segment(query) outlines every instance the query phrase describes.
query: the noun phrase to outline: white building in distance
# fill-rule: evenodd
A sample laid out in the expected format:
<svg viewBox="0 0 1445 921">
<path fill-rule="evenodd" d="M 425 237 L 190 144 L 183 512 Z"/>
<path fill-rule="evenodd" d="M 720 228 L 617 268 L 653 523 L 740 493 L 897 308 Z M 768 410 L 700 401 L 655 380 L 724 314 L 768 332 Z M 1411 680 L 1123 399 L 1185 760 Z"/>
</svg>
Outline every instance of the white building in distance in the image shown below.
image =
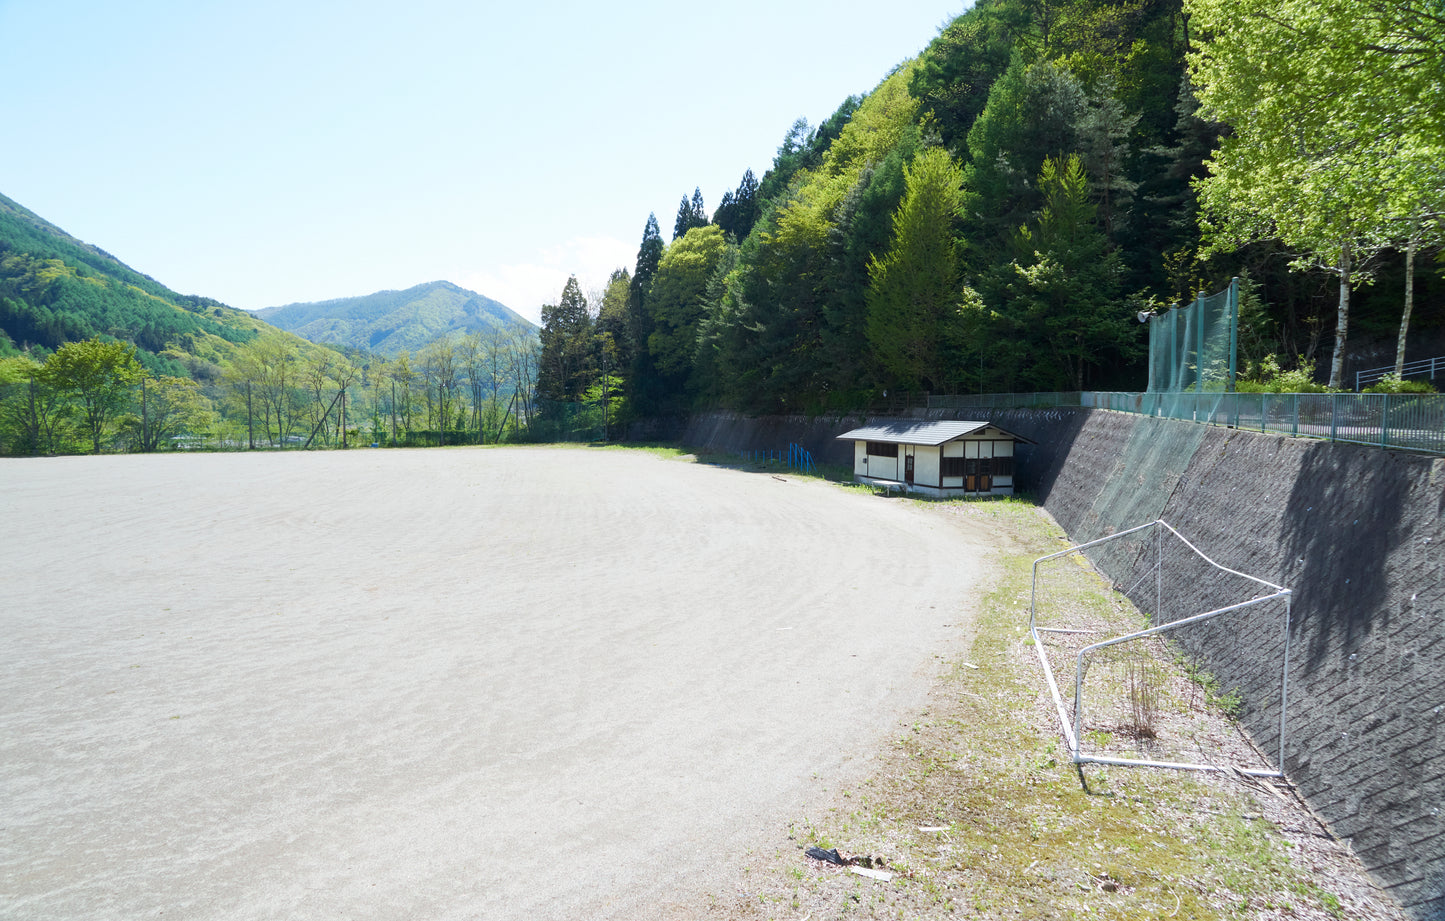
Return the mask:
<svg viewBox="0 0 1445 921">
<path fill-rule="evenodd" d="M 942 421 L 921 423 L 899 422 L 857 428 L 836 437 L 840 440 L 854 440 L 854 476 L 860 482 L 891 487 L 938 497 L 1014 494 L 1015 445 L 1036 443 L 1031 440 L 1008 432 L 987 422 Z"/>
</svg>

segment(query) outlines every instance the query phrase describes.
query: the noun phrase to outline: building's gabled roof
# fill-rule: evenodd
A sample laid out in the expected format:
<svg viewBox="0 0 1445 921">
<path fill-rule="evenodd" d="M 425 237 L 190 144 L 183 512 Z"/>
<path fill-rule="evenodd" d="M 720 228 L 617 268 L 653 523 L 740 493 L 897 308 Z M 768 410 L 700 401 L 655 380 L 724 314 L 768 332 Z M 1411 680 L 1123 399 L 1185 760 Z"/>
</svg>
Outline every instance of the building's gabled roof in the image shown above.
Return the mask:
<svg viewBox="0 0 1445 921">
<path fill-rule="evenodd" d="M 921 423 L 913 423 L 901 421 L 858 428 L 837 436 L 837 440 L 850 440 L 935 446 L 980 432 L 990 427 L 992 423 L 977 421 L 941 421 Z M 992 426 L 996 431 L 1023 443 L 1034 444 L 1033 440 L 1004 431 L 996 426 Z"/>
</svg>

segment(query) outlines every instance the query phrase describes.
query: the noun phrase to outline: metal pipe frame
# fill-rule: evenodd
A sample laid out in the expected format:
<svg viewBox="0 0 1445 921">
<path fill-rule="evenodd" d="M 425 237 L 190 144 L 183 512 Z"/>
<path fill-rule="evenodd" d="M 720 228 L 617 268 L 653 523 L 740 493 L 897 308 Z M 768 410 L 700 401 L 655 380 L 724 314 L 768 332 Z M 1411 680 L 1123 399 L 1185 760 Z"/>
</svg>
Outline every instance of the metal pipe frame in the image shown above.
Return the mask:
<svg viewBox="0 0 1445 921">
<path fill-rule="evenodd" d="M 1289 664 L 1289 638 L 1293 590 L 1224 566 L 1211 559 L 1161 518 L 1151 522 L 1036 559 L 1033 564 L 1029 617 L 1029 635 L 1035 645 L 1073 763 L 1215 772 L 1235 771 L 1254 777 L 1282 778 L 1286 747 Z M 1277 769 L 1272 771 L 1248 770 L 1187 762 L 1171 762 L 1091 756 L 1081 752 L 1083 683 L 1086 656 L 1099 649 L 1167 632 L 1247 608 L 1277 600 L 1284 600 L 1283 649 L 1280 700 L 1280 733 Z M 1078 652 L 1076 660 L 1074 719 L 1070 720 L 1056 680 L 1042 643 L 1041 633 L 1090 634 L 1098 631 L 1064 628 L 1042 628 L 1037 626 L 1036 611 L 1038 568 L 1041 564 L 1152 528 L 1156 535 L 1156 606 L 1162 604 L 1162 549 L 1163 533 L 1158 526 L 1166 529 L 1203 560 L 1218 570 L 1256 583 L 1273 591 L 1267 595 L 1102 641 L 1085 647 Z"/>
</svg>

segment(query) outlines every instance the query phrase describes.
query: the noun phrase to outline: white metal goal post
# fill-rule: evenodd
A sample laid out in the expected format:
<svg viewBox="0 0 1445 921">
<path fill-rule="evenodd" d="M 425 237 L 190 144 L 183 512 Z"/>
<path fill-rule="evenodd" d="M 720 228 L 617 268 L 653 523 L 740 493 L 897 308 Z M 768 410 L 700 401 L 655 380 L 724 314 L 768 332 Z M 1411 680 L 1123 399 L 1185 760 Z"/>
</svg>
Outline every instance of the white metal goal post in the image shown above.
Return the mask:
<svg viewBox="0 0 1445 921">
<path fill-rule="evenodd" d="M 1258 777 L 1283 778 L 1289 669 L 1290 589 L 1223 566 L 1210 559 L 1169 524 L 1161 519 L 1066 549 L 1034 560 L 1029 612 L 1029 635 L 1039 656 L 1071 757 L 1075 765 L 1094 764 L 1204 771 L 1236 771 Z M 1175 631 L 1273 602 L 1282 602 L 1282 648 L 1279 683 L 1279 734 L 1276 767 L 1271 770 L 1244 769 L 1234 766 L 1184 761 L 1169 761 L 1101 756 L 1082 751 L 1080 741 L 1084 732 L 1085 678 L 1090 658 L 1102 649 Z M 1226 606 L 1194 613 L 1141 630 L 1092 642 L 1077 651 L 1072 716 L 1062 697 L 1044 643 L 1044 634 L 1097 635 L 1099 630 L 1065 626 L 1042 626 L 1039 622 L 1039 565 L 1137 535 L 1152 529 L 1157 617 L 1164 604 L 1164 540 L 1168 536 L 1175 538 L 1221 576 L 1234 576 L 1254 584 L 1266 592 Z"/>
</svg>

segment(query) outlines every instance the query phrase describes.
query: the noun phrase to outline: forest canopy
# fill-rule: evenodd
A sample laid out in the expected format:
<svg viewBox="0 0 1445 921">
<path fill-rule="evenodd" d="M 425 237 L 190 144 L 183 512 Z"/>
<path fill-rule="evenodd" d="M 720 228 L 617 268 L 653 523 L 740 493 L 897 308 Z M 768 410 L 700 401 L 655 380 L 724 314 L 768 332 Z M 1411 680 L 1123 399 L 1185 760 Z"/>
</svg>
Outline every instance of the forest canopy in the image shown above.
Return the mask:
<svg viewBox="0 0 1445 921">
<path fill-rule="evenodd" d="M 866 94 L 847 97 L 822 124 L 793 123 L 760 181 L 749 168 L 708 223 L 699 190 L 682 194 L 670 243 L 650 216 L 630 279 L 625 323 L 615 324 L 608 347 L 620 354 L 628 412 L 638 417 L 716 407 L 760 412 L 856 410 L 888 390 L 944 392 L 1143 389 L 1147 334 L 1137 319 L 1243 279 L 1242 369 L 1255 377 L 1329 365 L 1335 387 L 1351 354 L 1378 364 L 1404 354 L 1407 339 L 1425 349 L 1445 348 L 1445 286 L 1433 257 L 1442 243 L 1445 20 L 1392 0 L 981 0 Z"/>
</svg>

